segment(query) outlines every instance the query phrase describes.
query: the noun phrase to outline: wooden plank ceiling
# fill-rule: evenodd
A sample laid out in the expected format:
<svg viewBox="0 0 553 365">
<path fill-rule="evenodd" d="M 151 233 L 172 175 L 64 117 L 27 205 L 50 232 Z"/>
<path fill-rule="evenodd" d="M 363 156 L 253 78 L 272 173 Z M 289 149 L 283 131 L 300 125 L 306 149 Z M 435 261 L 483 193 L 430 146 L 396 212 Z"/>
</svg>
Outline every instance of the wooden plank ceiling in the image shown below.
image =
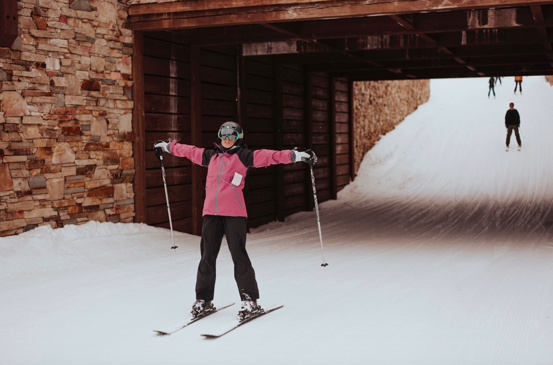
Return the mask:
<svg viewBox="0 0 553 365">
<path fill-rule="evenodd" d="M 205 46 L 242 44 L 242 54 L 246 57 L 270 57 L 277 64 L 292 64 L 305 65 L 308 70 L 326 72 L 335 77 L 347 77 L 353 80 L 380 80 L 446 78 L 553 74 L 553 1 L 523 0 L 415 0 L 327 1 L 214 0 L 210 1 L 185 1 L 170 3 L 132 6 L 130 11 L 132 27 L 135 31 L 165 30 L 177 33 L 187 44 Z"/>
</svg>

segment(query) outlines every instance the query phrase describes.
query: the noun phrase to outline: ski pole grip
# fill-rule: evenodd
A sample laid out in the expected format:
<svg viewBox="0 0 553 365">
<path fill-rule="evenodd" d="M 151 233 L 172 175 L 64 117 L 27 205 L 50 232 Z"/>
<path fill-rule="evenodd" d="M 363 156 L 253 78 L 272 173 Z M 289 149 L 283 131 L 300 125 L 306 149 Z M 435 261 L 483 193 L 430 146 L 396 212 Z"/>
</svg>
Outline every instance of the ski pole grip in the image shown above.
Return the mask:
<svg viewBox="0 0 553 365">
<path fill-rule="evenodd" d="M 154 148 L 154 153 L 155 151 L 156 157 L 160 160 L 162 160 L 163 153 L 163 149 L 159 147 L 155 147 L 157 148 Z"/>
</svg>

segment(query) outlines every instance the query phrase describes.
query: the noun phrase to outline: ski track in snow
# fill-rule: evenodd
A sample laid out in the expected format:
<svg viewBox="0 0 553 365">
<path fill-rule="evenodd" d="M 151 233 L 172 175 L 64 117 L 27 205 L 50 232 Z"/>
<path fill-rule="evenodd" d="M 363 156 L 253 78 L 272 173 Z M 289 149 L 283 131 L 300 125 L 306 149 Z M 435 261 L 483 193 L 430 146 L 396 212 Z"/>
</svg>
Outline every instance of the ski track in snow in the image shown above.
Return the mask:
<svg viewBox="0 0 553 365">
<path fill-rule="evenodd" d="M 214 341 L 205 341 L 199 334 L 215 332 L 234 320 L 239 305 L 223 310 L 169 337 L 156 337 L 152 330 L 170 330 L 184 323 L 194 300 L 195 275 L 199 257 L 199 237 L 175 233 L 178 250 L 171 250 L 170 231 L 137 224 L 130 225 L 89 223 L 53 231 L 45 227 L 14 237 L 0 238 L 0 344 L 0 364 L 238 364 L 255 362 L 265 364 L 553 364 L 553 192 L 553 122 L 553 90 L 542 77 L 526 77 L 523 95 L 513 95 L 512 77 L 496 87 L 497 99 L 487 99 L 487 79 L 431 80 L 431 99 L 379 142 L 365 157 L 356 180 L 339 193 L 339 199 L 321 204 L 321 220 L 327 267 L 321 268 L 322 257 L 314 212 L 304 212 L 253 230 L 248 237 L 248 249 L 255 268 L 261 292 L 260 304 L 267 307 L 284 303 L 285 307 Z M 215 305 L 238 301 L 231 258 L 224 241 L 219 257 Z M 505 152 L 504 116 L 510 100 L 520 112 L 523 149 L 518 152 L 513 135 L 509 152 Z"/>
</svg>

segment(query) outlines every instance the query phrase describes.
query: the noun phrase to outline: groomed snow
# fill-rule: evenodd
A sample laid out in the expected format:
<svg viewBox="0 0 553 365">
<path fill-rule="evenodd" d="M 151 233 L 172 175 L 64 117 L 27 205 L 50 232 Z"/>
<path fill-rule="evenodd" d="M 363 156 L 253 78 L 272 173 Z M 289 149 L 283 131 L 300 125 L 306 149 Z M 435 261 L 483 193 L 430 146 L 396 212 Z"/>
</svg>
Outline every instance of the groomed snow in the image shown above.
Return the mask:
<svg viewBox="0 0 553 365">
<path fill-rule="evenodd" d="M 216 340 L 203 340 L 199 334 L 215 331 L 234 319 L 239 301 L 230 256 L 225 242 L 219 257 L 215 304 L 238 303 L 170 337 L 156 337 L 152 329 L 170 330 L 185 320 L 194 299 L 195 272 L 199 258 L 199 237 L 178 233 L 174 234 L 179 248 L 171 251 L 170 231 L 139 224 L 90 223 L 53 230 L 44 226 L 18 236 L 0 238 L 0 364 L 270 364 L 553 364 L 553 143 L 553 88 L 541 77 L 527 77 L 523 81 L 524 94 L 513 95 L 514 78 L 506 78 L 496 88 L 497 98 L 487 98 L 487 78 L 431 81 L 431 99 L 385 137 L 365 157 L 356 180 L 340 193 L 338 200 L 321 204 L 321 219 L 327 268 L 320 267 L 322 260 L 314 212 L 304 212 L 254 230 L 248 237 L 248 248 L 257 274 L 263 305 L 282 304 L 286 307 Z M 523 149 L 519 153 L 513 136 L 510 152 L 505 151 L 503 116 L 512 100 L 522 119 Z"/>
</svg>

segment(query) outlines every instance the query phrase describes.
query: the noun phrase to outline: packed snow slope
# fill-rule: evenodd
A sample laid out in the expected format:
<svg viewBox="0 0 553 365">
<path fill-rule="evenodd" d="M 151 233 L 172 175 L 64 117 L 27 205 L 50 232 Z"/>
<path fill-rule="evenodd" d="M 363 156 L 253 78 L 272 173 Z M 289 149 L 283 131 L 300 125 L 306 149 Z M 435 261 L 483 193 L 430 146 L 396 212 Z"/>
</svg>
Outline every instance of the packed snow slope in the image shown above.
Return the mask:
<svg viewBox="0 0 553 365">
<path fill-rule="evenodd" d="M 54 230 L 42 227 L 15 237 L 0 238 L 0 364 L 74 365 L 79 364 L 528 364 L 553 364 L 553 187 L 553 90 L 541 76 L 524 79 L 524 94 L 513 95 L 514 79 L 506 77 L 496 89 L 497 98 L 487 98 L 487 78 L 431 81 L 431 99 L 385 137 L 366 155 L 356 180 L 340 193 L 338 200 L 321 204 L 321 220 L 327 268 L 323 268 L 315 213 L 305 212 L 289 217 L 285 223 L 271 223 L 248 234 L 248 245 L 261 291 L 260 305 L 284 304 L 284 308 L 252 322 L 217 340 L 204 340 L 199 334 L 214 332 L 232 322 L 238 310 L 238 294 L 234 281 L 232 263 L 225 242 L 219 257 L 215 305 L 237 304 L 168 337 L 155 337 L 153 330 L 171 330 L 184 322 L 194 300 L 195 273 L 199 259 L 199 237 L 176 233 L 177 251 L 173 250 L 169 231 L 136 224 L 91 223 Z M 506 153 L 504 119 L 509 101 L 513 101 L 522 118 L 522 151 L 517 151 L 515 140 Z"/>
</svg>

